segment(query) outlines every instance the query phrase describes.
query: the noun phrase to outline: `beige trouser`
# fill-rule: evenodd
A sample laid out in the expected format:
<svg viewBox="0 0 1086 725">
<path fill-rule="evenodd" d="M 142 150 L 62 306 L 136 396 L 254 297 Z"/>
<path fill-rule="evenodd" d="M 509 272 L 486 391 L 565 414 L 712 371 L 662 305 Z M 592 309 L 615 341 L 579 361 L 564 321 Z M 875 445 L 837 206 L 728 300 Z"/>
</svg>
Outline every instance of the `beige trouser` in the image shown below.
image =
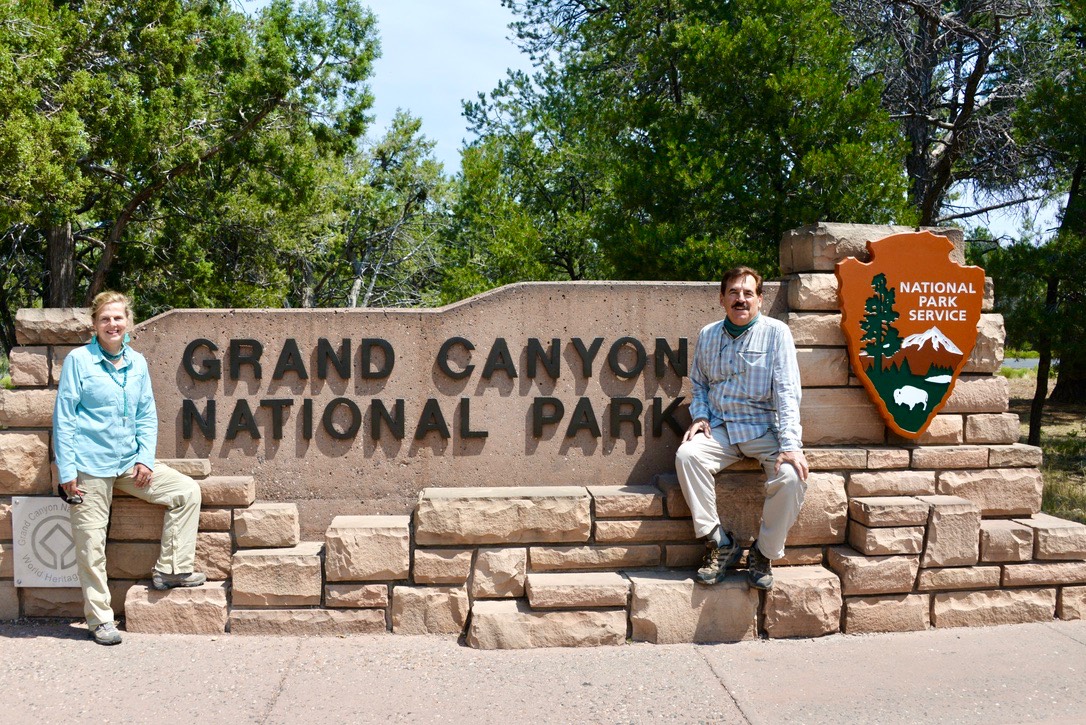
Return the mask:
<svg viewBox="0 0 1086 725">
<path fill-rule="evenodd" d="M 155 569 L 166 574 L 189 573 L 193 571 L 201 497 L 199 485 L 191 478 L 157 462 L 149 486 L 142 489 L 137 487 L 131 469 L 118 477 L 94 477 L 81 472 L 77 474 L 78 486 L 82 493 L 83 503 L 70 507 L 70 518 L 75 541 L 79 578 L 84 598 L 85 617 L 90 628 L 114 620 L 107 580 L 105 549 L 107 529 L 114 487 L 150 503 L 165 506 L 160 553 Z"/>
<path fill-rule="evenodd" d="M 782 558 L 788 532 L 798 516 L 806 491 L 806 485 L 791 464 L 782 465 L 779 472 L 774 471 L 779 451 L 779 444 L 773 431 L 769 431 L 759 438 L 734 445 L 727 445 L 723 427 L 712 428 L 712 438 L 699 433 L 680 446 L 676 454 L 676 470 L 679 481 L 692 515 L 696 536 L 708 537 L 720 522 L 716 502 L 715 474 L 746 456 L 758 461 L 766 474 L 766 495 L 758 537 L 758 548 L 770 560 Z"/>
</svg>

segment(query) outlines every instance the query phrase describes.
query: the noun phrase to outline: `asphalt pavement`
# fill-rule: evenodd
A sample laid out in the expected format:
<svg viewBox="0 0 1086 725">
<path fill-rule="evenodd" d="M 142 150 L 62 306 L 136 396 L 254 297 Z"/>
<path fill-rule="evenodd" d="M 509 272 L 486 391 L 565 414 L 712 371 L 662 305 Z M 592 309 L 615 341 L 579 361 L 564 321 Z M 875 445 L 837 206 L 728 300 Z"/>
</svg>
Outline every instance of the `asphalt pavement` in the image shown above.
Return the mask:
<svg viewBox="0 0 1086 725">
<path fill-rule="evenodd" d="M 214 636 L 124 634 L 124 644 L 105 648 L 88 640 L 84 625 L 57 620 L 0 625 L 0 723 L 356 723 L 389 722 L 428 723 L 969 723 L 1086 722 L 1086 621 L 874 635 L 840 635 L 805 640 L 766 640 L 714 645 L 655 645 L 640 643 L 601 648 L 481 651 L 468 648 L 451 637 L 384 635 L 312 638 L 226 635 Z"/>
</svg>

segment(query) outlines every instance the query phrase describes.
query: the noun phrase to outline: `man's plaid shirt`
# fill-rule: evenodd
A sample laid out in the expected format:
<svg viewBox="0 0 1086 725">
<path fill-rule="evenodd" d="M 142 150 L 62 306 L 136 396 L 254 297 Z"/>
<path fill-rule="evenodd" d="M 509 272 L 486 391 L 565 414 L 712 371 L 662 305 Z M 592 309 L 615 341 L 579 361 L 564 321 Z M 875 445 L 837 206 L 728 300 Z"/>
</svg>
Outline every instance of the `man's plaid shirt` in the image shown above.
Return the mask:
<svg viewBox="0 0 1086 725">
<path fill-rule="evenodd" d="M 723 426 L 729 443 L 735 444 L 758 438 L 771 428 L 775 431 L 782 451 L 793 451 L 802 449 L 802 430 L 800 420 L 801 385 L 794 342 L 789 328 L 778 320 L 759 315 L 754 324 L 735 340 L 727 333 L 722 320 L 708 325 L 700 331 L 695 347 L 690 376 L 693 388 L 693 400 L 690 407 L 691 419 L 705 418 L 713 428 Z"/>
</svg>

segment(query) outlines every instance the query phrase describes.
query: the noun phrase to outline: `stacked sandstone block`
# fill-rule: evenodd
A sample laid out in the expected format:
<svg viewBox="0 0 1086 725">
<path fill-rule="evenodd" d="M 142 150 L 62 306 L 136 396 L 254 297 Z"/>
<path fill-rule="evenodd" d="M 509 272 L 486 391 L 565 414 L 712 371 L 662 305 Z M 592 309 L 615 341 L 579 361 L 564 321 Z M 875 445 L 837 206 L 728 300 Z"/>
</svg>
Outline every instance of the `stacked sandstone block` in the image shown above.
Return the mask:
<svg viewBox="0 0 1086 725">
<path fill-rule="evenodd" d="M 17 347 L 13 348 L 9 358 L 13 390 L 0 389 L 0 619 L 13 619 L 21 616 L 82 616 L 81 594 L 78 589 L 15 588 L 13 578 L 11 500 L 13 496 L 50 496 L 55 490 L 56 469 L 50 465 L 52 413 L 56 389 L 64 359 L 71 350 L 85 341 L 89 323 L 85 310 L 19 310 L 16 317 Z M 128 585 L 120 580 L 114 586 L 114 601 L 122 601 Z"/>
<path fill-rule="evenodd" d="M 82 595 L 78 588 L 14 587 L 13 576 L 11 501 L 13 496 L 53 496 L 58 482 L 56 468 L 51 465 L 51 415 L 64 359 L 71 350 L 85 342 L 89 317 L 86 309 L 23 309 L 16 316 L 17 347 L 12 350 L 10 360 L 13 390 L 0 390 L 0 620 L 24 617 L 82 617 Z M 127 615 L 129 630 L 224 631 L 227 619 L 227 583 L 231 576 L 235 521 L 243 522 L 256 497 L 253 477 L 211 476 L 208 460 L 166 460 L 162 461 L 199 481 L 203 495 L 197 542 L 197 569 L 208 573 L 209 585 L 191 591 L 160 593 L 147 588 L 158 553 L 164 509 L 122 494 L 115 495 L 107 538 L 107 569 L 114 611 L 119 615 Z M 156 614 L 150 617 L 148 603 L 157 603 Z"/>
<path fill-rule="evenodd" d="M 783 313 L 796 339 L 804 387 L 802 408 L 805 450 L 812 469 L 807 496 L 768 593 L 751 590 L 740 573 L 711 588 L 694 584 L 690 574 L 703 554 L 674 474 L 662 472 L 644 485 L 424 489 L 411 516 L 336 516 L 322 541 L 300 542 L 295 505 L 258 503 L 252 478 L 211 477 L 206 462 L 172 462 L 200 479 L 204 495 L 198 564 L 216 580 L 198 589 L 159 593 L 132 584 L 148 578 L 162 511 L 132 499 L 117 498 L 109 538 L 110 571 L 131 630 L 286 634 L 463 633 L 471 646 L 490 648 L 619 644 L 631 639 L 663 643 L 734 641 L 760 636 L 791 637 L 1083 618 L 1086 607 L 1086 526 L 1041 514 L 1040 449 L 1018 444 L 1018 419 L 1008 412 L 1007 381 L 995 375 L 1003 359 L 1003 322 L 992 310 L 990 283 L 976 348 L 947 405 L 922 437 L 914 442 L 889 433 L 849 366 L 836 300 L 835 263 L 848 255 L 867 259 L 865 243 L 902 229 L 825 224 L 789 232 L 780 246 L 789 309 Z M 50 416 L 59 368 L 83 328 L 78 311 L 23 310 L 16 319 L 20 345 L 11 355 L 15 391 L 0 391 L 0 617 L 78 615 L 78 590 L 17 590 L 12 585 L 10 495 L 50 495 L 55 482 L 48 463 Z M 747 460 L 717 478 L 721 520 L 746 545 L 756 536 L 763 498 L 761 472 Z"/>
<path fill-rule="evenodd" d="M 265 518 L 266 504 L 255 503 L 255 482 L 251 476 L 211 476 L 209 461 L 172 459 L 163 462 L 197 479 L 201 489 L 202 503 L 197 541 L 195 570 L 207 573 L 209 583 L 197 588 L 157 591 L 150 588 L 149 577 L 158 551 L 164 509 L 129 497 L 114 498 L 107 549 L 107 568 L 112 584 L 117 545 L 111 542 L 123 535 L 139 537 L 140 541 L 132 544 L 132 551 L 141 557 L 139 565 L 129 573 L 140 581 L 130 583 L 120 611 L 124 613 L 127 631 L 151 633 L 162 632 L 198 634 L 215 634 L 225 632 L 228 622 L 231 583 L 234 573 L 236 548 L 252 540 L 253 521 L 262 522 Z M 296 506 L 292 504 L 271 504 L 276 509 L 287 508 L 293 511 L 295 533 L 298 527 Z M 290 530 L 289 522 L 280 526 Z"/>
<path fill-rule="evenodd" d="M 466 642 L 480 648 L 619 645 L 629 638 L 660 643 L 736 641 L 753 638 L 764 632 L 771 636 L 816 636 L 840 630 L 841 595 L 838 576 L 820 566 L 793 566 L 780 575 L 778 587 L 763 599 L 738 573 L 712 588 L 694 584 L 689 571 L 705 550 L 695 539 L 688 510 L 671 476 L 662 476 L 658 485 L 543 487 L 423 490 L 415 510 L 415 584 L 419 584 L 420 564 L 435 559 L 464 561 L 458 576 L 472 607 Z M 822 522 L 808 522 L 795 538 L 798 542 L 843 540 L 845 515 L 843 491 L 834 516 Z M 790 560 L 802 565 L 814 550 L 804 544 L 791 553 Z M 741 500 L 742 519 L 758 516 Z M 809 510 L 826 505 L 824 497 L 812 497 Z"/>
<path fill-rule="evenodd" d="M 827 548 L 824 561 L 840 578 L 844 601 L 843 627 L 846 632 L 892 631 L 947 626 L 979 625 L 1080 617 L 1086 573 L 1086 527 L 1040 514 L 1042 486 L 1039 449 L 1019 444 L 1018 418 L 1009 412 L 1006 380 L 994 374 L 1002 364 L 1004 331 L 1002 316 L 991 313 L 994 293 L 989 279 L 976 346 L 945 407 L 920 439 L 911 442 L 886 430 L 858 380 L 850 374 L 837 304 L 836 262 L 851 255 L 867 262 L 866 242 L 901 230 L 887 227 L 823 224 L 790 231 L 782 240 L 780 260 L 788 285 L 788 323 L 796 339 L 804 388 L 802 409 L 804 441 L 814 465 L 825 469 L 825 457 L 840 459 L 829 466 L 845 478 L 849 514 L 847 541 Z M 956 261 L 962 261 L 960 231 L 942 230 L 959 248 Z"/>
</svg>

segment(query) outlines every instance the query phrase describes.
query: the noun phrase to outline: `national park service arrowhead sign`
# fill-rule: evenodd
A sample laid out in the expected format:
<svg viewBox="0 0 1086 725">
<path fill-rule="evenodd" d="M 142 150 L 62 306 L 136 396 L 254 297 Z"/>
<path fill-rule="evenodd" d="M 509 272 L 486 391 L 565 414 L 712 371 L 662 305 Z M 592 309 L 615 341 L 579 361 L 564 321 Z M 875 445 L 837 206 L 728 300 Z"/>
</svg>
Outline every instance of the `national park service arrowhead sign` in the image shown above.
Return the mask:
<svg viewBox="0 0 1086 725">
<path fill-rule="evenodd" d="M 859 377 L 888 426 L 903 437 L 916 438 L 922 434 L 948 398 L 975 345 L 984 292 L 984 272 L 980 267 L 959 265 L 949 259 L 954 246 L 947 238 L 926 232 L 896 234 L 867 244 L 872 260 L 867 264 L 851 256 L 836 265 L 843 330 L 847 341 L 852 370 Z"/>
</svg>

